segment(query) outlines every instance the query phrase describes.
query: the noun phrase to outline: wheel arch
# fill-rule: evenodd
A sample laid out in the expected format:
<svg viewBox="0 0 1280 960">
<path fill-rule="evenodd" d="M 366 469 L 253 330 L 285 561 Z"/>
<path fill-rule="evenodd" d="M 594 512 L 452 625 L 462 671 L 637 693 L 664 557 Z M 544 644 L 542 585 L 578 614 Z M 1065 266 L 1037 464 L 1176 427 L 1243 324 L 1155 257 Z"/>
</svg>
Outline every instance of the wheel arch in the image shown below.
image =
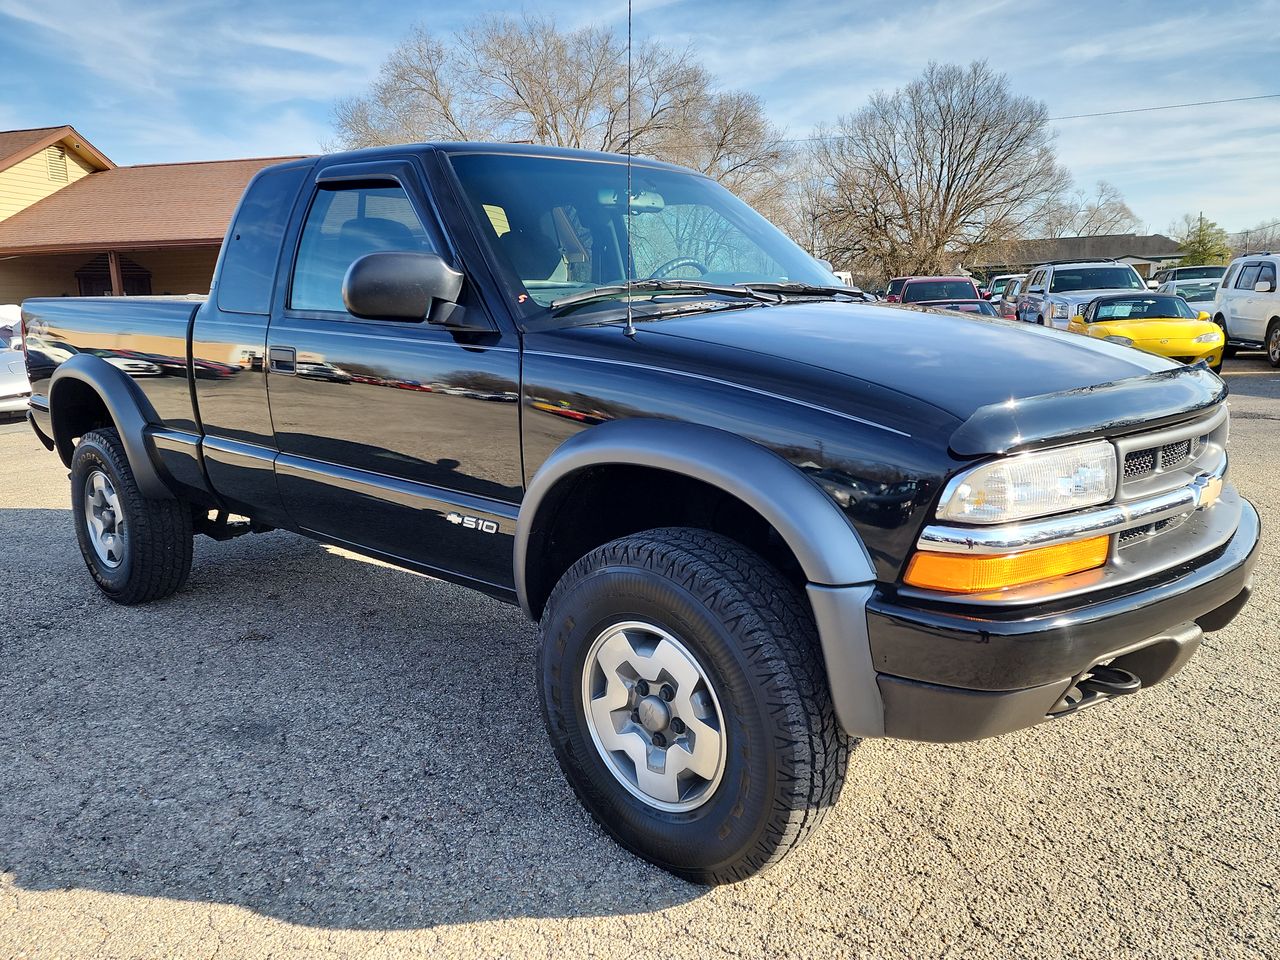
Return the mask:
<svg viewBox="0 0 1280 960">
<path fill-rule="evenodd" d="M 56 449 L 65 466 L 70 466 L 75 438 L 97 427 L 110 425 L 118 432 L 139 489 L 145 497 L 153 499 L 172 499 L 174 495 L 162 478 L 151 453 L 147 432 L 149 427 L 160 425 L 160 419 L 150 403 L 128 376 L 101 358 L 88 354 L 76 354 L 60 364 L 52 376 L 48 392 L 52 434 Z"/>
<path fill-rule="evenodd" d="M 591 469 L 623 466 L 657 470 L 710 485 L 750 508 L 777 532 L 794 557 L 808 582 L 831 586 L 867 583 L 875 580 L 873 564 L 857 532 L 839 507 L 805 474 L 771 450 L 735 434 L 695 424 L 635 418 L 596 426 L 566 441 L 543 463 L 530 483 L 520 510 L 515 537 L 514 571 L 518 596 L 525 612 L 537 618 L 554 582 L 542 590 L 530 582 L 531 559 L 538 557 L 557 516 L 565 507 L 575 484 Z"/>
<path fill-rule="evenodd" d="M 883 708 L 870 651 L 865 608 L 874 588 L 875 571 L 864 543 L 844 513 L 808 476 L 773 451 L 737 435 L 699 425 L 668 421 L 631 419 L 594 426 L 565 442 L 543 463 L 528 486 L 517 523 L 514 550 L 514 575 L 519 603 L 528 615 L 538 620 L 552 589 L 565 570 L 583 555 L 614 538 L 648 528 L 650 524 L 625 512 L 634 508 L 633 490 L 618 489 L 618 509 L 630 524 L 596 526 L 595 535 L 574 533 L 566 509 L 590 517 L 612 497 L 614 491 L 596 485 L 597 494 L 581 498 L 583 481 L 608 481 L 611 469 L 657 471 L 686 484 L 653 491 L 655 498 L 692 489 L 718 491 L 745 509 L 743 524 L 716 530 L 756 550 L 778 566 L 789 558 L 795 563 L 791 581 L 804 592 L 816 622 L 833 703 L 842 727 L 852 736 L 883 736 Z M 782 552 L 770 554 L 751 542 L 750 517 L 755 517 L 780 539 Z M 556 530 L 570 530 L 564 543 L 556 543 Z M 655 525 L 686 525 L 666 520 Z"/>
</svg>

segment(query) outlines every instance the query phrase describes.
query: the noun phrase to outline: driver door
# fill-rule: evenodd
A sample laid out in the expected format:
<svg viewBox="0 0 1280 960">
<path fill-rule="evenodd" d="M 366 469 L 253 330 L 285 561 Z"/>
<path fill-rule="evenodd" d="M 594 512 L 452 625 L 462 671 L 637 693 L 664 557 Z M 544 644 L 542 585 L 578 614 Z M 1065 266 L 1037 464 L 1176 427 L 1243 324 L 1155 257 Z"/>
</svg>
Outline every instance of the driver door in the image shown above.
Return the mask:
<svg viewBox="0 0 1280 960">
<path fill-rule="evenodd" d="M 277 482 L 291 519 L 304 532 L 496 593 L 510 589 L 514 523 L 522 490 L 518 410 L 519 355 L 514 333 L 503 333 L 494 322 L 490 332 L 456 332 L 426 321 L 360 319 L 347 312 L 342 295 L 342 280 L 350 264 L 368 252 L 401 250 L 435 252 L 461 269 L 430 209 L 416 162 L 408 159 L 320 168 L 305 212 L 293 232 L 294 256 L 268 328 L 268 386 L 272 420 L 278 449 Z M 461 305 L 471 321 L 489 319 L 471 283 L 464 283 Z"/>
</svg>

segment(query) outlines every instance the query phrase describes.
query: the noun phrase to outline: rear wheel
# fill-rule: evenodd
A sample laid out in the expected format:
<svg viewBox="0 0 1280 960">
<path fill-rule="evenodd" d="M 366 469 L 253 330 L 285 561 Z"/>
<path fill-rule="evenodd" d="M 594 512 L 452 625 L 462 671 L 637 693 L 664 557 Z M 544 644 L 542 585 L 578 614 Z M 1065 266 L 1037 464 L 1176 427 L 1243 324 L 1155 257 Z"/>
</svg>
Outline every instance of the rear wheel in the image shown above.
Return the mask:
<svg viewBox="0 0 1280 960">
<path fill-rule="evenodd" d="M 580 800 L 608 833 L 634 853 L 688 880 L 711 884 L 741 880 L 777 862 L 812 831 L 840 794 L 850 742 L 836 724 L 813 621 L 801 594 L 760 557 L 725 537 L 699 530 L 667 527 L 619 539 L 594 550 L 565 573 L 552 594 L 541 622 L 539 659 L 543 713 L 558 761 Z"/>
<path fill-rule="evenodd" d="M 80 550 L 95 582 L 109 599 L 125 605 L 139 604 L 171 595 L 186 582 L 192 559 L 193 538 L 191 513 L 188 504 L 178 500 L 152 500 L 141 496 L 117 432 L 113 429 L 100 429 L 84 435 L 76 447 L 71 464 L 72 511 Z"/>
</svg>

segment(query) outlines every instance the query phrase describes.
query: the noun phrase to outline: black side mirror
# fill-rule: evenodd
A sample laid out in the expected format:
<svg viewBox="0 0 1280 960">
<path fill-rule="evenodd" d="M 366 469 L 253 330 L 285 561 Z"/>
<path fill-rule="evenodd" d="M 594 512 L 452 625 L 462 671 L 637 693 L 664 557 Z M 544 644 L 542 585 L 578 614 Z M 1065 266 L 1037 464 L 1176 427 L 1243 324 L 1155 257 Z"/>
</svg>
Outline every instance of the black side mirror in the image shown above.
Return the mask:
<svg viewBox="0 0 1280 960">
<path fill-rule="evenodd" d="M 462 313 L 457 306 L 465 276 L 450 266 L 435 253 L 387 251 L 370 253 L 355 260 L 347 270 L 342 287 L 343 300 L 349 313 L 363 319 L 430 321 L 447 325 L 455 313 Z"/>
</svg>

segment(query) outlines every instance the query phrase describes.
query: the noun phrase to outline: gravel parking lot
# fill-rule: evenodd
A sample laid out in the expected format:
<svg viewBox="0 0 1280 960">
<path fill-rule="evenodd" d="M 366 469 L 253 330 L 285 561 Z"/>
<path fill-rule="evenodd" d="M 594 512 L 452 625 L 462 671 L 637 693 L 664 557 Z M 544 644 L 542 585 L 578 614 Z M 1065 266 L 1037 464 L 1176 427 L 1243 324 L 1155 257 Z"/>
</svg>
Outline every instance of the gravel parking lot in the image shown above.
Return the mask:
<svg viewBox="0 0 1280 960">
<path fill-rule="evenodd" d="M 0 430 L 0 957 L 805 956 L 1274 957 L 1280 954 L 1280 586 L 1280 374 L 1256 354 L 1231 360 L 1234 482 L 1259 506 L 1266 534 L 1253 604 L 1165 687 L 1053 724 L 992 741 L 954 746 L 869 741 L 856 749 L 847 788 L 823 831 L 779 869 L 745 884 L 710 891 L 680 882 L 621 851 L 593 825 L 561 778 L 543 733 L 534 688 L 534 628 L 516 611 L 469 592 L 277 532 L 222 544 L 200 539 L 190 585 L 176 598 L 140 609 L 117 608 L 97 595 L 74 545 L 65 472 L 20 422 Z"/>
</svg>

